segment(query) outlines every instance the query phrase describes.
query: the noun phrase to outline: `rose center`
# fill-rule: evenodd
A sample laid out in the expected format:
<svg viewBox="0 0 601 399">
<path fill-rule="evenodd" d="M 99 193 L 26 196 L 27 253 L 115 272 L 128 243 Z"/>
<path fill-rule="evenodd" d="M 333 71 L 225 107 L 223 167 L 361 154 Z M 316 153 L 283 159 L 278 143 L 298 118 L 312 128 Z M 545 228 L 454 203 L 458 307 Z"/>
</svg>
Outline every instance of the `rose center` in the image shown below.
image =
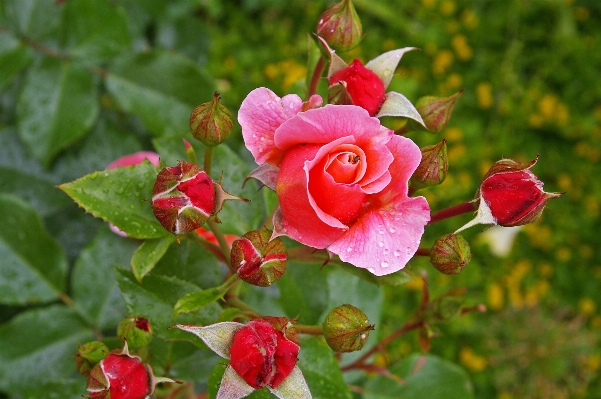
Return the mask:
<svg viewBox="0 0 601 399">
<path fill-rule="evenodd" d="M 343 184 L 352 184 L 356 183 L 362 178 L 365 173 L 366 168 L 365 155 L 361 148 L 351 144 L 339 145 L 334 152 L 330 153 L 324 167 L 325 171 L 332 176 L 335 182 Z"/>
</svg>

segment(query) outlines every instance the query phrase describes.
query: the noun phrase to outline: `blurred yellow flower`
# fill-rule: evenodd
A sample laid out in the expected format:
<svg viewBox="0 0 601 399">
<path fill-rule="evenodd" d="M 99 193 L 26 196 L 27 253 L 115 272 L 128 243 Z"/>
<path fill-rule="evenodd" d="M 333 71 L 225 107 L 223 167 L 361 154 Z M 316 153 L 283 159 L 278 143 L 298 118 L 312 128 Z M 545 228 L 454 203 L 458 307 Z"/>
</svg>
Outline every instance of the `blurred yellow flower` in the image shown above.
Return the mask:
<svg viewBox="0 0 601 399">
<path fill-rule="evenodd" d="M 451 143 L 453 143 L 461 140 L 463 136 L 462 130 L 458 127 L 450 127 L 445 130 L 445 131 L 444 135 L 447 141 Z"/>
<path fill-rule="evenodd" d="M 570 260 L 572 256 L 572 251 L 567 247 L 561 247 L 559 248 L 558 248 L 555 254 L 557 260 L 561 261 L 562 262 L 566 262 Z"/>
<path fill-rule="evenodd" d="M 488 363 L 487 359 L 483 357 L 476 354 L 471 348 L 467 347 L 463 347 L 460 351 L 459 357 L 462 364 L 469 369 L 474 372 L 479 372 L 485 369 Z"/>
<path fill-rule="evenodd" d="M 452 39 L 451 44 L 455 51 L 459 59 L 463 61 L 466 61 L 472 58 L 473 52 L 467 41 L 467 36 L 460 34 L 456 34 Z"/>
<path fill-rule="evenodd" d="M 436 1 L 437 0 L 422 0 L 422 5 L 426 8 L 431 8 L 435 5 Z"/>
<path fill-rule="evenodd" d="M 578 307 L 579 314 L 589 317 L 595 314 L 596 308 L 596 303 L 589 297 L 584 297 L 579 300 Z"/>
<path fill-rule="evenodd" d="M 471 30 L 476 28 L 478 26 L 479 22 L 479 18 L 476 13 L 475 14 L 472 10 L 466 9 L 461 14 L 461 20 L 465 27 Z"/>
<path fill-rule="evenodd" d="M 574 18 L 578 21 L 583 21 L 587 20 L 590 16 L 590 12 L 587 8 L 580 6 L 581 7 L 576 7 L 574 14 Z"/>
<path fill-rule="evenodd" d="M 478 104 L 480 108 L 484 109 L 488 109 L 492 107 L 494 100 L 492 93 L 492 85 L 487 82 L 480 82 L 476 87 L 476 92 Z"/>
<path fill-rule="evenodd" d="M 434 74 L 441 75 L 445 73 L 449 68 L 452 64 L 454 60 L 454 55 L 450 50 L 444 49 L 439 52 L 435 57 L 432 67 Z"/>
<path fill-rule="evenodd" d="M 449 15 L 453 13 L 455 10 L 456 6 L 454 2 L 450 0 L 446 0 L 441 3 L 440 9 L 441 13 L 445 15 Z"/>
<path fill-rule="evenodd" d="M 505 302 L 504 291 L 500 284 L 496 283 L 491 283 L 487 288 L 487 302 L 490 309 L 495 310 L 501 310 L 504 306 Z"/>
</svg>

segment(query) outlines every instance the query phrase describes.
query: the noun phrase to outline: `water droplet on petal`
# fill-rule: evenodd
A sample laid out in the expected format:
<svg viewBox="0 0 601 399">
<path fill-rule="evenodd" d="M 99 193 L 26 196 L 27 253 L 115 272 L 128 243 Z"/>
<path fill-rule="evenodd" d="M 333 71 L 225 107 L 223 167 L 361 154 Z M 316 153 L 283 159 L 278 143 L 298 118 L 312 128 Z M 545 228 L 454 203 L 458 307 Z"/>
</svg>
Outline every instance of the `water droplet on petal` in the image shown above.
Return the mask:
<svg viewBox="0 0 601 399">
<path fill-rule="evenodd" d="M 395 233 L 396 229 L 395 231 L 395 228 L 391 227 L 389 230 L 390 233 Z"/>
<path fill-rule="evenodd" d="M 394 251 L 394 256 L 397 257 L 399 257 L 401 254 L 401 252 L 397 250 Z"/>
<path fill-rule="evenodd" d="M 353 249 L 352 247 L 348 247 L 346 251 L 350 253 L 351 251 L 352 253 Z"/>
<path fill-rule="evenodd" d="M 386 261 L 382 261 L 380 265 L 382 268 L 386 268 L 389 267 L 389 263 Z"/>
<path fill-rule="evenodd" d="M 383 247 L 384 245 L 385 244 L 381 241 L 379 242 L 378 243 L 379 247 Z"/>
</svg>

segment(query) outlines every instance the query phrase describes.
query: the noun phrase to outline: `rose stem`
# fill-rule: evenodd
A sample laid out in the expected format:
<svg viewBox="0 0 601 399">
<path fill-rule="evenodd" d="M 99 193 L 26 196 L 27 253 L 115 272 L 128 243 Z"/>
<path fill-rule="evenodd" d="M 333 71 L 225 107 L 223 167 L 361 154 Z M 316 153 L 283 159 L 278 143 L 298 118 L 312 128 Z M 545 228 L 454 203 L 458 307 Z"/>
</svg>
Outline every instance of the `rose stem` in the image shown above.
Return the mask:
<svg viewBox="0 0 601 399">
<path fill-rule="evenodd" d="M 313 74 L 311 78 L 309 89 L 309 97 L 317 93 L 317 89 L 319 81 L 321 77 L 325 64 L 325 59 L 321 56 L 316 64 Z"/>
<path fill-rule="evenodd" d="M 317 335 L 315 336 L 323 335 L 323 330 L 322 326 L 314 325 L 308 325 L 294 324 L 294 329 L 295 329 L 297 333 L 312 335 Z"/>
<path fill-rule="evenodd" d="M 373 355 L 377 352 L 384 349 L 387 345 L 399 337 L 409 332 L 420 328 L 424 326 L 424 320 L 418 320 L 420 321 L 409 322 L 399 329 L 395 331 L 381 341 L 373 347 L 357 360 L 350 364 L 341 368 L 341 371 L 346 371 L 351 370 L 356 368 L 360 368 L 364 361 Z"/>
<path fill-rule="evenodd" d="M 414 256 L 425 256 L 430 257 L 430 254 L 431 248 L 419 247 Z"/>
<path fill-rule="evenodd" d="M 430 224 L 435 223 L 445 219 L 449 218 L 477 210 L 477 201 L 468 201 L 463 203 L 435 212 L 431 214 L 431 220 L 427 223 Z"/>
</svg>

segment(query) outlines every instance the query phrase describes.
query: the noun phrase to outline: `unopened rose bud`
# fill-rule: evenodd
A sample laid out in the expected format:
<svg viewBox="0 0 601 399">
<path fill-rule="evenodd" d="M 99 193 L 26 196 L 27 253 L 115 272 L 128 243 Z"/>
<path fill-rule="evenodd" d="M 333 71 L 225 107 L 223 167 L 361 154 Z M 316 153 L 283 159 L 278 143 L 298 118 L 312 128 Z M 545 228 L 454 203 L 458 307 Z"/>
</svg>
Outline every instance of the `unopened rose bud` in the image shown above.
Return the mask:
<svg viewBox="0 0 601 399">
<path fill-rule="evenodd" d="M 117 335 L 120 340 L 127 341 L 130 348 L 137 349 L 147 346 L 152 339 L 152 327 L 148 319 L 140 317 L 128 317 L 120 322 L 117 328 Z"/>
<path fill-rule="evenodd" d="M 277 330 L 268 322 L 264 320 L 252 320 L 235 333 L 229 352 L 231 357 L 230 364 L 236 373 L 250 386 L 255 389 L 260 389 L 264 387 L 277 388 L 292 372 L 298 360 L 299 346 L 294 342 L 286 338 L 282 332 Z"/>
<path fill-rule="evenodd" d="M 412 189 L 417 189 L 440 184 L 445 180 L 448 172 L 448 162 L 446 140 L 443 139 L 441 142 L 435 145 L 428 146 L 421 149 L 422 157 L 420 164 L 410 179 Z"/>
<path fill-rule="evenodd" d="M 370 324 L 366 315 L 359 309 L 349 304 L 345 304 L 330 311 L 323 324 L 323 330 L 326 341 L 332 350 L 336 352 L 350 352 L 362 349 L 369 336 L 369 331 L 374 330 L 375 326 Z"/>
<path fill-rule="evenodd" d="M 450 275 L 460 273 L 471 260 L 471 251 L 469 245 L 462 235 L 458 234 L 447 234 L 437 239 L 434 244 L 430 252 L 430 261 L 441 273 Z"/>
<path fill-rule="evenodd" d="M 375 116 L 380 109 L 385 99 L 385 86 L 381 79 L 371 70 L 363 66 L 360 60 L 355 59 L 350 65 L 334 73 L 329 79 L 329 86 L 339 85 L 339 82 L 344 82 L 353 104 L 361 107 L 367 110 L 371 116 Z"/>
<path fill-rule="evenodd" d="M 220 103 L 220 95 L 216 92 L 211 102 L 204 103 L 195 107 L 190 116 L 190 128 L 194 137 L 208 147 L 213 147 L 225 141 L 230 135 L 233 129 L 233 118 L 230 112 L 224 105 Z"/>
<path fill-rule="evenodd" d="M 351 0 L 343 0 L 327 10 L 321 15 L 317 25 L 317 35 L 325 39 L 330 46 L 339 51 L 347 51 L 357 46 L 361 40 L 362 36 L 362 25 Z"/>
<path fill-rule="evenodd" d="M 176 235 L 189 233 L 202 226 L 214 212 L 216 207 L 216 194 L 215 185 L 206 172 L 202 171 L 198 166 L 190 162 L 180 161 L 176 167 L 165 167 L 159 173 L 153 189 L 152 206 L 155 217 L 167 230 Z"/>
<path fill-rule="evenodd" d="M 428 130 L 436 133 L 440 132 L 445 128 L 449 121 L 456 103 L 463 90 L 462 90 L 448 97 L 426 96 L 419 99 L 415 105 L 425 124 Z M 411 127 L 417 130 L 424 130 L 422 125 L 410 121 Z"/>
<path fill-rule="evenodd" d="M 269 286 L 280 278 L 286 270 L 287 258 L 286 248 L 283 242 L 279 237 L 270 241 L 272 233 L 270 230 L 264 229 L 249 232 L 239 239 L 233 242 L 231 254 L 231 265 L 237 272 L 241 279 L 251 284 L 259 286 Z"/>
<path fill-rule="evenodd" d="M 105 344 L 99 341 L 92 341 L 78 347 L 77 353 L 75 357 L 76 367 L 79 373 L 85 376 L 89 375 L 92 368 L 108 355 L 109 351 Z"/>
<path fill-rule="evenodd" d="M 159 378 L 155 377 L 150 366 L 143 363 L 139 357 L 130 355 L 126 343 L 123 350 L 119 350 L 111 351 L 106 358 L 101 361 L 93 368 L 88 377 L 87 386 L 90 399 L 145 399 L 149 397 L 153 394 L 157 383 L 164 382 L 176 382 L 167 378 Z"/>
<path fill-rule="evenodd" d="M 485 205 L 489 207 L 491 213 L 497 224 L 506 227 L 517 226 L 531 223 L 539 219 L 548 201 L 563 195 L 559 193 L 548 193 L 543 190 L 543 183 L 529 169 L 534 163 L 522 169 L 515 168 L 510 164 L 508 169 L 508 160 L 501 160 L 501 165 L 494 165 L 489 172 L 480 187 L 481 206 Z"/>
</svg>

